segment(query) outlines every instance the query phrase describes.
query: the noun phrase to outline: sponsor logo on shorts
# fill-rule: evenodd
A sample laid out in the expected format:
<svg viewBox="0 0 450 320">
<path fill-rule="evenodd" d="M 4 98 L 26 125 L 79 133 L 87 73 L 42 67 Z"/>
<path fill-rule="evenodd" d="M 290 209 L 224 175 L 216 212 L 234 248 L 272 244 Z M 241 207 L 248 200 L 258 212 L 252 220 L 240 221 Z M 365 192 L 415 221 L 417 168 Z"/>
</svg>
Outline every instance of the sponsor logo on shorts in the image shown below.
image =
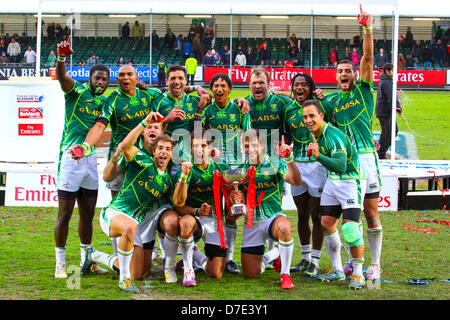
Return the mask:
<svg viewBox="0 0 450 320">
<path fill-rule="evenodd" d="M 355 200 L 353 199 L 347 199 L 347 204 L 355 204 Z"/>
<path fill-rule="evenodd" d="M 377 183 L 373 183 L 369 185 L 369 188 L 371 189 L 375 189 L 379 186 L 378 185 Z"/>
</svg>

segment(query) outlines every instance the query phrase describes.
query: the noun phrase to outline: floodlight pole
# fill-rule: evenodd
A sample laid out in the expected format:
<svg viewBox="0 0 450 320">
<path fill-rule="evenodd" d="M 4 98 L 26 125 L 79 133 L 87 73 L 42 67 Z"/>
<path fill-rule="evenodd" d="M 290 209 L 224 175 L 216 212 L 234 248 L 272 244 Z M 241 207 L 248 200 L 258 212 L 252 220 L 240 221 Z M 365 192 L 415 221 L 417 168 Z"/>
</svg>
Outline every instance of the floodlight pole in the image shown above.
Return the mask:
<svg viewBox="0 0 450 320">
<path fill-rule="evenodd" d="M 393 65 L 393 77 L 392 100 L 392 114 L 391 135 L 391 160 L 395 162 L 396 146 L 395 144 L 396 140 L 396 113 L 397 91 L 398 67 L 398 45 L 399 23 L 399 16 L 398 5 L 393 12 L 395 17 L 395 21 L 394 26 L 395 29 L 394 34 L 394 51 L 392 55 Z"/>
<path fill-rule="evenodd" d="M 310 75 L 312 78 L 313 72 L 313 48 L 314 30 L 314 21 L 313 10 L 311 10 L 311 29 L 310 33 L 311 37 L 310 50 Z"/>
<path fill-rule="evenodd" d="M 150 9 L 150 22 L 149 39 L 149 43 L 150 48 L 149 53 L 149 64 L 150 70 L 149 83 L 151 87 L 152 81 L 152 32 L 153 28 L 152 21 L 152 9 Z"/>
<path fill-rule="evenodd" d="M 71 10 L 71 15 L 70 28 L 70 32 L 71 44 L 73 50 L 73 42 L 74 44 L 73 35 L 73 7 Z M 71 74 L 72 76 L 73 59 L 73 55 L 70 55 L 70 68 Z"/>
<path fill-rule="evenodd" d="M 35 77 L 39 77 L 40 75 L 40 63 L 41 47 L 42 21 L 42 9 L 41 5 L 43 0 L 39 0 L 38 3 L 38 10 L 37 25 L 36 29 L 37 35 L 36 52 L 36 60 Z"/>
<path fill-rule="evenodd" d="M 232 9 L 230 9 L 230 65 L 229 63 L 230 70 L 229 74 L 231 80 L 232 78 L 232 72 L 233 62 L 233 58 L 232 37 L 232 26 L 233 20 L 232 13 Z"/>
</svg>

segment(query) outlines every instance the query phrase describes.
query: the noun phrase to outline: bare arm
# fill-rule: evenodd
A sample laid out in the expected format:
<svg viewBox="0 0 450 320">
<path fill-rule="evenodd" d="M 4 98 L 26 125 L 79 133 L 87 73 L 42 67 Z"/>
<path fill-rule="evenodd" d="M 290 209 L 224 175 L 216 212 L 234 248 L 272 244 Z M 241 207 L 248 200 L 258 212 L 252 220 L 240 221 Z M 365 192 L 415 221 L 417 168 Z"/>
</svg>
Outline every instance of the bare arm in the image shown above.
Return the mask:
<svg viewBox="0 0 450 320">
<path fill-rule="evenodd" d="M 121 148 L 120 143 L 115 152 L 105 167 L 103 173 L 103 179 L 105 182 L 109 182 L 113 180 L 120 174 L 121 170 L 119 166 L 118 165 L 118 161 L 120 157 L 123 152 Z"/>
<path fill-rule="evenodd" d="M 72 49 L 70 47 L 70 35 L 67 41 L 61 41 L 57 46 L 57 52 L 59 59 L 57 59 L 56 70 L 56 75 L 61 87 L 64 92 L 68 92 L 74 87 L 75 83 L 74 81 L 66 71 L 66 66 L 65 61 L 60 61 L 61 58 L 65 58 L 73 53 Z"/>
<path fill-rule="evenodd" d="M 192 167 L 192 163 L 190 162 L 183 162 L 181 165 L 181 175 L 179 180 L 176 184 L 173 196 L 173 202 L 176 207 L 181 207 L 185 205 L 185 202 L 187 198 L 188 190 L 187 178 L 188 178 L 190 171 Z"/>
<path fill-rule="evenodd" d="M 358 15 L 358 19 L 359 23 L 363 25 L 364 29 L 363 51 L 363 55 L 361 59 L 360 66 L 360 78 L 364 81 L 369 83 L 373 81 L 373 42 L 372 27 L 371 25 L 372 19 L 371 15 L 363 11 L 361 5 L 360 10 L 360 14 Z"/>
</svg>

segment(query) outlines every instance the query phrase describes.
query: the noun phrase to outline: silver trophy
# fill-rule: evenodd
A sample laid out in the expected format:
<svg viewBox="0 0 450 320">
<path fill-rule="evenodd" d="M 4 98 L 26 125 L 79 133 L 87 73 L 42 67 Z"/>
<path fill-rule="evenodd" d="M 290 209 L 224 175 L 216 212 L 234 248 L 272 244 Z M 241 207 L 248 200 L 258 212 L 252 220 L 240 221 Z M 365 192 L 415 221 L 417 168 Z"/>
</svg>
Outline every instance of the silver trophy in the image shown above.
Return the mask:
<svg viewBox="0 0 450 320">
<path fill-rule="evenodd" d="M 237 169 L 233 169 L 225 170 L 223 173 L 223 177 L 226 182 L 224 183 L 230 183 L 234 186 L 234 190 L 236 191 L 240 190 L 238 188 L 243 179 L 246 178 L 247 174 L 247 170 L 242 168 L 235 168 Z M 247 208 L 245 204 L 243 203 L 235 203 L 230 209 L 230 215 L 233 216 L 239 215 L 243 215 L 247 213 Z"/>
</svg>

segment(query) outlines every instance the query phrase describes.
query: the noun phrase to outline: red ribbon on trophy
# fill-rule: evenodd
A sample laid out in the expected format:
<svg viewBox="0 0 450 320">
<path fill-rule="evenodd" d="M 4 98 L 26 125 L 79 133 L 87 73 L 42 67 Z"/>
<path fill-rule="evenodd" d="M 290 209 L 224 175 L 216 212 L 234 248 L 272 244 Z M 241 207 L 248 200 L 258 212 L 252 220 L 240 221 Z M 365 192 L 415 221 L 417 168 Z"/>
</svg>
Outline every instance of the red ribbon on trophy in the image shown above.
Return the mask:
<svg viewBox="0 0 450 320">
<path fill-rule="evenodd" d="M 221 203 L 221 194 L 224 195 L 226 210 L 230 210 L 231 214 L 235 215 L 237 214 L 241 215 L 247 213 L 247 227 L 251 229 L 253 218 L 254 208 L 260 205 L 264 196 L 264 192 L 261 193 L 258 200 L 258 203 L 255 202 L 256 194 L 256 171 L 253 165 L 252 167 L 248 169 L 245 176 L 245 169 L 226 170 L 226 176 L 228 180 L 226 180 L 220 171 L 214 171 L 213 180 L 213 190 L 217 224 L 217 231 L 219 232 L 221 248 L 225 248 L 225 243 L 221 210 L 222 210 Z M 247 193 L 247 198 L 246 205 L 239 203 L 230 206 L 228 198 L 228 192 L 224 184 L 234 185 L 236 191 L 240 183 L 241 183 L 247 180 L 249 181 Z"/>
</svg>

